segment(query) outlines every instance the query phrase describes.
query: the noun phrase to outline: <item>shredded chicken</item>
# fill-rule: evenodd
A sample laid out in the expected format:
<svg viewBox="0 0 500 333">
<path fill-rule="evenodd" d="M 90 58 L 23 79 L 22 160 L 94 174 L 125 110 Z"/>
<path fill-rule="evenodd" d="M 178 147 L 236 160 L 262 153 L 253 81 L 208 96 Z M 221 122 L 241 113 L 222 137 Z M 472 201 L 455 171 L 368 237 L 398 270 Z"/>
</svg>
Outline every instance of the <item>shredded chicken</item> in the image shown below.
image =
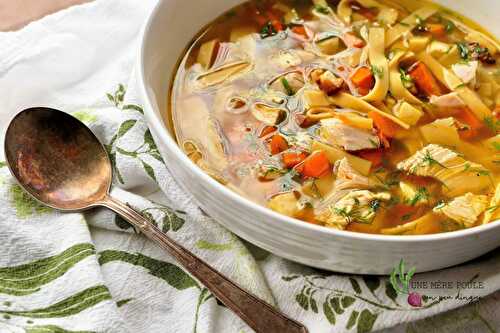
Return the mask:
<svg viewBox="0 0 500 333">
<path fill-rule="evenodd" d="M 330 144 L 339 146 L 348 151 L 356 151 L 366 149 L 375 149 L 379 148 L 381 144 L 379 138 L 372 131 L 368 131 L 347 125 L 340 120 L 335 118 L 328 119 L 321 120 L 321 134 L 325 140 L 327 140 Z"/>
<path fill-rule="evenodd" d="M 430 98 L 430 102 L 431 104 L 440 108 L 460 108 L 465 106 L 465 103 L 463 101 L 456 92 L 453 92 L 448 94 L 440 96 L 431 96 Z"/>
<path fill-rule="evenodd" d="M 398 169 L 409 174 L 426 177 L 431 177 L 445 184 L 443 190 L 447 196 L 452 197 L 464 194 L 468 192 L 478 192 L 491 185 L 490 176 L 490 172 L 482 165 L 468 161 L 452 150 L 434 144 L 430 144 L 419 151 L 413 156 L 397 165 Z"/>
<path fill-rule="evenodd" d="M 352 222 L 363 223 L 368 224 L 372 223 L 380 206 L 381 202 L 388 201 L 392 198 L 389 193 L 373 193 L 367 190 L 358 190 L 350 192 L 346 195 L 335 204 L 331 206 L 317 217 L 319 221 L 324 222 L 326 226 L 340 230 L 344 229 Z"/>
<path fill-rule="evenodd" d="M 467 62 L 459 63 L 452 65 L 452 70 L 458 78 L 459 77 L 462 81 L 462 82 L 466 84 L 471 83 L 475 83 L 476 79 L 476 75 L 478 67 L 479 62 L 477 61 L 469 61 Z"/>
<path fill-rule="evenodd" d="M 443 214 L 455 221 L 462 224 L 467 228 L 474 226 L 477 221 L 479 216 L 488 208 L 488 197 L 484 195 L 475 195 L 471 193 L 468 193 L 460 197 L 458 197 L 447 203 L 434 208 L 434 212 Z"/>
</svg>

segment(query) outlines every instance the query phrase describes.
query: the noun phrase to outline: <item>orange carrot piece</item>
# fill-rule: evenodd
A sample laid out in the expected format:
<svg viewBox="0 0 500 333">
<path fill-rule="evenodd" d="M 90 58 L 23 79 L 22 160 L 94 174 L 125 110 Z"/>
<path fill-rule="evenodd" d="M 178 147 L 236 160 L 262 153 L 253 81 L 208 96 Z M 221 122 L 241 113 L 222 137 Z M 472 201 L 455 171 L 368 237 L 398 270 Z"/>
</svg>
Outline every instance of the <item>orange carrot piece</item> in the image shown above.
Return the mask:
<svg viewBox="0 0 500 333">
<path fill-rule="evenodd" d="M 439 96 L 443 94 L 440 87 L 437 82 L 435 78 L 427 66 L 424 63 L 420 62 L 410 70 L 409 74 L 415 83 L 418 89 L 424 93 L 429 96 L 434 95 Z"/>
<path fill-rule="evenodd" d="M 289 147 L 288 143 L 284 137 L 278 134 L 277 134 L 272 137 L 270 144 L 270 149 L 272 154 L 275 155 L 280 153 L 288 149 Z"/>
<path fill-rule="evenodd" d="M 377 12 L 374 10 L 370 8 L 361 7 L 357 12 L 361 15 L 368 19 L 368 20 L 372 21 L 376 20 L 377 16 Z"/>
<path fill-rule="evenodd" d="M 274 19 L 270 21 L 271 23 L 271 24 L 275 30 L 275 31 L 279 32 L 284 30 L 284 26 L 283 25 L 279 20 Z"/>
<path fill-rule="evenodd" d="M 304 26 L 294 26 L 291 30 L 296 34 L 306 37 L 308 37 L 307 31 L 306 30 Z"/>
<path fill-rule="evenodd" d="M 265 137 L 270 134 L 276 131 L 278 129 L 274 126 L 267 126 L 263 128 L 259 137 L 261 138 Z"/>
<path fill-rule="evenodd" d="M 372 111 L 368 113 L 368 116 L 373 120 L 375 125 L 378 129 L 381 134 L 386 138 L 391 138 L 395 137 L 398 132 L 402 129 L 399 125 L 388 118 L 383 116 L 376 112 Z"/>
<path fill-rule="evenodd" d="M 298 165 L 295 169 L 304 176 L 314 178 L 319 178 L 326 175 L 330 173 L 332 168 L 328 158 L 324 152 L 320 151 L 321 152 L 316 152 L 311 155 L 306 159 L 305 159 L 303 163 Z"/>
<path fill-rule="evenodd" d="M 365 46 L 365 45 L 364 41 L 353 34 L 351 33 L 345 33 L 343 36 L 343 40 L 347 47 L 352 48 L 350 47 L 361 48 Z"/>
<path fill-rule="evenodd" d="M 307 154 L 303 152 L 287 152 L 282 155 L 282 159 L 284 164 L 286 168 L 293 168 L 304 161 L 307 157 Z"/>
<path fill-rule="evenodd" d="M 354 85 L 358 88 L 358 92 L 363 95 L 366 95 L 373 87 L 375 83 L 375 79 L 372 72 L 369 68 L 365 67 L 361 67 L 355 71 L 350 77 L 351 80 Z"/>
<path fill-rule="evenodd" d="M 442 37 L 446 35 L 446 29 L 444 25 L 442 24 L 427 24 L 426 27 L 428 32 L 430 33 L 435 37 Z"/>
<path fill-rule="evenodd" d="M 371 162 L 372 162 L 372 168 L 380 167 L 383 163 L 383 149 L 379 149 L 373 150 L 374 149 L 370 150 L 363 150 L 358 152 L 357 155 L 362 158 Z"/>
</svg>

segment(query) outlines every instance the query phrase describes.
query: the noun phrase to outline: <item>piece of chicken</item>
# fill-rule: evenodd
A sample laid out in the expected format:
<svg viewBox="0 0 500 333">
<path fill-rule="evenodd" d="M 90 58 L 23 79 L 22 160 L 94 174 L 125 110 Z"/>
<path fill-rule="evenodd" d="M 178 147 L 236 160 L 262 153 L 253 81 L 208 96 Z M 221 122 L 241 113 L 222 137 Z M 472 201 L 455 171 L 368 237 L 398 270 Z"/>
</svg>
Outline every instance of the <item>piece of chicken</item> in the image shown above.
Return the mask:
<svg viewBox="0 0 500 333">
<path fill-rule="evenodd" d="M 346 195 L 336 203 L 317 216 L 317 220 L 324 222 L 326 226 L 341 230 L 345 229 L 350 223 L 354 222 L 368 224 L 372 223 L 382 202 L 390 201 L 391 195 L 385 192 L 381 193 L 376 193 L 366 190 L 358 190 L 356 191 L 352 191 Z"/>
<path fill-rule="evenodd" d="M 411 157 L 401 162 L 397 166 L 398 169 L 412 175 L 427 177 L 431 177 L 443 183 L 444 184 L 443 191 L 448 197 L 455 197 L 469 192 L 478 193 L 487 187 L 491 185 L 490 176 L 490 172 L 482 165 L 468 161 L 464 157 L 449 149 L 434 144 L 430 144 L 419 151 Z"/>
<path fill-rule="evenodd" d="M 460 78 L 464 84 L 472 83 L 470 82 L 475 83 L 476 79 L 476 75 L 478 68 L 479 63 L 477 60 L 475 61 L 462 62 L 452 65 L 452 70 L 456 76 Z"/>
<path fill-rule="evenodd" d="M 443 214 L 453 220 L 464 225 L 467 229 L 475 225 L 480 215 L 487 209 L 489 202 L 488 197 L 484 195 L 475 195 L 471 193 L 464 194 L 466 195 L 458 197 L 447 203 L 434 208 L 434 212 Z"/>
<path fill-rule="evenodd" d="M 466 106 L 463 100 L 459 97 L 458 93 L 454 92 L 452 92 L 447 94 L 439 96 L 434 96 L 434 95 L 430 97 L 430 103 L 435 106 L 439 108 L 445 109 L 456 108 L 461 108 Z"/>
<path fill-rule="evenodd" d="M 371 131 L 363 130 L 346 124 L 340 120 L 335 118 L 321 120 L 320 134 L 330 144 L 342 147 L 345 151 L 357 151 L 367 149 L 375 149 L 379 148 L 381 144 L 379 138 Z"/>
</svg>

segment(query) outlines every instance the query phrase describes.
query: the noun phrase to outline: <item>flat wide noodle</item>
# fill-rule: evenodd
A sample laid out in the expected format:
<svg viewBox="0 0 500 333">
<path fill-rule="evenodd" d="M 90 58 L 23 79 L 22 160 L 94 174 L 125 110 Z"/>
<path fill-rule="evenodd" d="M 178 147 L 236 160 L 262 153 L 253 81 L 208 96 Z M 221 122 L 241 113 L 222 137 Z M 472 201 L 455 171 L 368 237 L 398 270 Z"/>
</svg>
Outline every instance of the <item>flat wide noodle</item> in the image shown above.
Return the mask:
<svg viewBox="0 0 500 333">
<path fill-rule="evenodd" d="M 386 42 L 386 46 L 389 47 L 393 44 L 400 38 L 404 35 L 410 32 L 417 26 L 419 19 L 425 20 L 437 12 L 439 8 L 432 6 L 428 6 L 420 9 L 414 12 L 404 19 L 398 24 L 393 27 L 387 31 Z"/>
<path fill-rule="evenodd" d="M 431 55 L 424 51 L 417 55 L 417 59 L 421 61 L 429 67 L 429 68 L 439 81 L 444 84 L 447 88 L 458 93 L 459 96 L 472 112 L 481 120 L 492 116 L 491 110 L 487 107 L 476 93 L 466 86 L 463 83 L 456 75 L 443 66 L 434 58 Z"/>
<path fill-rule="evenodd" d="M 389 119 L 405 129 L 409 129 L 410 125 L 402 121 L 398 118 L 385 112 L 381 111 L 367 102 L 361 99 L 346 93 L 340 93 L 330 97 L 330 101 L 334 104 L 342 108 L 355 110 L 361 112 L 365 113 L 374 112 L 380 114 L 380 115 Z"/>
<path fill-rule="evenodd" d="M 412 104 L 422 104 L 422 102 L 409 91 L 405 88 L 401 79 L 401 75 L 400 68 L 399 64 L 402 58 L 407 52 L 399 50 L 395 52 L 394 56 L 389 63 L 390 90 L 392 96 L 398 100 L 404 100 Z"/>
<path fill-rule="evenodd" d="M 364 100 L 369 101 L 380 101 L 384 100 L 389 89 L 389 74 L 388 76 L 389 68 L 387 59 L 385 56 L 385 28 L 370 28 L 369 33 L 369 58 L 376 81 L 375 86 L 369 94 L 363 97 Z"/>
</svg>

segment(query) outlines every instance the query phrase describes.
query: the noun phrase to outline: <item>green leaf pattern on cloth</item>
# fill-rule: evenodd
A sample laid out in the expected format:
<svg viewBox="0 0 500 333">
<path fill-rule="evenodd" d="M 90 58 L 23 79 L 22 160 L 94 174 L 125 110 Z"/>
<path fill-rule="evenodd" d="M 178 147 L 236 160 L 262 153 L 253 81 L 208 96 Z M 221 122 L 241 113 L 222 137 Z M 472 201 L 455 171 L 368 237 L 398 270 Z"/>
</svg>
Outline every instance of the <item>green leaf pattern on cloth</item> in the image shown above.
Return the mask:
<svg viewBox="0 0 500 333">
<path fill-rule="evenodd" d="M 189 275 L 177 266 L 169 263 L 160 261 L 143 255 L 139 253 L 133 254 L 121 251 L 106 250 L 100 253 L 99 258 L 99 263 L 102 265 L 112 262 L 119 261 L 128 263 L 132 265 L 143 267 L 152 275 L 163 280 L 176 289 L 181 290 L 195 287 L 199 288 L 198 283 Z"/>
<path fill-rule="evenodd" d="M 101 302 L 112 299 L 111 294 L 106 286 L 101 285 L 86 289 L 80 292 L 50 306 L 31 310 L 17 311 L 0 310 L 1 313 L 13 316 L 17 316 L 33 318 L 47 318 L 66 317 L 77 314 L 100 303 Z"/>
<path fill-rule="evenodd" d="M 95 254 L 95 250 L 93 244 L 76 244 L 58 255 L 35 261 L 31 263 L 18 266 L 0 268 L 0 294 L 5 294 L 18 296 L 29 295 L 39 291 L 41 286 L 47 284 L 63 275 L 76 264 L 86 258 Z"/>
<path fill-rule="evenodd" d="M 11 201 L 17 213 L 17 216 L 21 218 L 28 218 L 34 215 L 39 215 L 48 213 L 52 211 L 51 209 L 41 204 L 24 191 L 19 185 L 15 184 L 10 187 L 9 193 Z"/>
</svg>

